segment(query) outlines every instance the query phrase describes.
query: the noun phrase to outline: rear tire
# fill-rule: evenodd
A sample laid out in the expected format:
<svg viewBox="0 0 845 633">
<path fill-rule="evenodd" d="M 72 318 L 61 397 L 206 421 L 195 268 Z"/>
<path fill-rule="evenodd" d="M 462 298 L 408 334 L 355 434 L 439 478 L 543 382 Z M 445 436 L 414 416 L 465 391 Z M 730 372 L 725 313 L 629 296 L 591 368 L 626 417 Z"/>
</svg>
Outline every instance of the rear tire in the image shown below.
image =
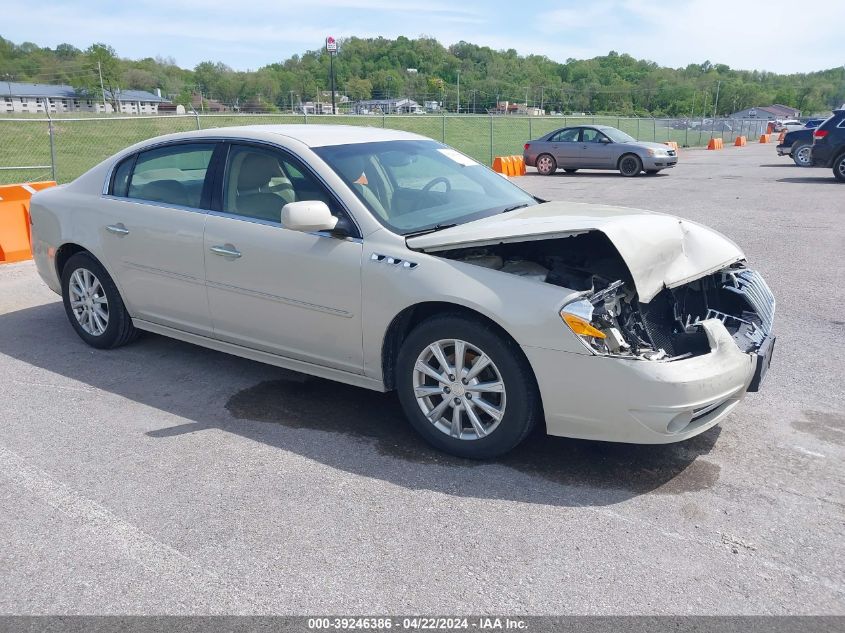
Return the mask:
<svg viewBox="0 0 845 633">
<path fill-rule="evenodd" d="M 90 346 L 100 349 L 110 349 L 122 346 L 137 338 L 138 330 L 134 327 L 117 288 L 107 271 L 90 253 L 82 251 L 70 257 L 64 267 L 61 278 L 63 303 L 70 323 L 79 336 Z"/>
<path fill-rule="evenodd" d="M 642 161 L 636 154 L 625 154 L 619 159 L 618 167 L 621 174 L 626 177 L 633 177 L 638 176 L 643 169 Z"/>
<path fill-rule="evenodd" d="M 797 167 L 811 167 L 811 155 L 812 145 L 804 143 L 794 146 L 792 149 L 791 156 Z"/>
<path fill-rule="evenodd" d="M 399 352 L 396 368 L 396 383 L 400 402 L 412 426 L 428 442 L 438 449 L 456 456 L 473 459 L 488 459 L 507 453 L 520 443 L 542 417 L 542 409 L 534 375 L 522 351 L 514 341 L 485 322 L 454 314 L 446 314 L 423 321 L 407 336 Z M 455 365 L 463 365 L 459 372 Z"/>
<path fill-rule="evenodd" d="M 537 170 L 540 175 L 547 176 L 553 175 L 557 168 L 556 160 L 549 154 L 542 154 L 537 157 L 535 164 Z"/>
<path fill-rule="evenodd" d="M 834 176 L 837 180 L 841 182 L 845 182 L 845 154 L 842 154 L 835 159 L 833 163 L 833 172 Z"/>
</svg>

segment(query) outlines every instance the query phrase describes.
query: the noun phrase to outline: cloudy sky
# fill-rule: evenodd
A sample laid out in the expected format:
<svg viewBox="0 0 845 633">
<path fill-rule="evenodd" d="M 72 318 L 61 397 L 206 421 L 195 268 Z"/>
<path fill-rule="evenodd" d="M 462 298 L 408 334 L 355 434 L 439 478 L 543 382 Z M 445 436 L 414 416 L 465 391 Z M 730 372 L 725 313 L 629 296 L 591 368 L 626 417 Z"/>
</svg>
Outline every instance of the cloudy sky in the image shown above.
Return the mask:
<svg viewBox="0 0 845 633">
<path fill-rule="evenodd" d="M 804 5 L 793 0 L 746 1 L 724 0 L 557 0 L 553 2 L 524 2 L 484 0 L 139 0 L 121 4 L 111 0 L 4 0 L 0 20 L 0 35 L 15 42 L 31 41 L 45 47 L 67 42 L 83 48 L 96 41 L 111 44 L 123 57 L 172 56 L 180 66 L 191 67 L 203 60 L 221 61 L 237 69 L 253 69 L 320 46 L 326 36 L 432 36 L 447 44 L 463 40 L 498 48 L 514 48 L 524 54 L 543 54 L 558 61 L 596 56 L 615 50 L 675 67 L 706 60 L 738 68 L 790 72 L 819 70 L 845 64 L 842 30 L 845 19 L 844 0 L 818 0 Z"/>
</svg>

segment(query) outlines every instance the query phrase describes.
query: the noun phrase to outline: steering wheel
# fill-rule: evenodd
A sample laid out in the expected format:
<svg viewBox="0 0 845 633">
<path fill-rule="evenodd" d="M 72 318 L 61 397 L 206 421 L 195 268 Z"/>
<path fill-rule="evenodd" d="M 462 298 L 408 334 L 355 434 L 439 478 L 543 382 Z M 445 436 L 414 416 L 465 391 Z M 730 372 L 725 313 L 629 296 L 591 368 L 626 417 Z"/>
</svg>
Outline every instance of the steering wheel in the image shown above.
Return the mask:
<svg viewBox="0 0 845 633">
<path fill-rule="evenodd" d="M 445 193 L 449 193 L 452 187 L 450 182 L 447 178 L 440 176 L 442 177 L 436 177 L 429 182 L 423 187 L 422 191 L 427 193 L 435 186 L 440 182 L 445 183 L 446 187 Z"/>
</svg>

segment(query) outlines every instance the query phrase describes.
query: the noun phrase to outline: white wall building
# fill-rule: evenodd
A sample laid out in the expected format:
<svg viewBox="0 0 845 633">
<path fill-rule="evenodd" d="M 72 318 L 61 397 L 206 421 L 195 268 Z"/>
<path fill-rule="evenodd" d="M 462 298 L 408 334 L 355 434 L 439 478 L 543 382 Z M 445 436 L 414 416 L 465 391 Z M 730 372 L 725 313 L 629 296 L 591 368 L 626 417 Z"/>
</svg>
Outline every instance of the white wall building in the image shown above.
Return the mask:
<svg viewBox="0 0 845 633">
<path fill-rule="evenodd" d="M 158 114 L 158 105 L 167 101 L 161 97 L 159 89 L 154 93 L 134 90 L 116 91 L 115 98 L 106 90 L 106 104 L 102 99 L 89 94 L 82 93 L 67 85 L 54 85 L 11 82 L 0 82 L 0 114 L 15 114 L 19 113 L 38 114 L 55 114 L 79 112 L 114 113 L 112 101 L 117 101 L 120 113 L 129 114 Z"/>
</svg>

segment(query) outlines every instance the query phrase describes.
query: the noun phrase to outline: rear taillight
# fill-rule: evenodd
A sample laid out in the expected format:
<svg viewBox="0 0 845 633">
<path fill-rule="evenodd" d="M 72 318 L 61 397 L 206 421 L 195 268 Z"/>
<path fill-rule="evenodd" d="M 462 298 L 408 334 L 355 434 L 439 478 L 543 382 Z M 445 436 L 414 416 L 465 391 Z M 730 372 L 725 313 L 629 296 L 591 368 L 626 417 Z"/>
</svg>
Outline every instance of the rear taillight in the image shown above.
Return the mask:
<svg viewBox="0 0 845 633">
<path fill-rule="evenodd" d="M 824 130 L 816 129 L 814 132 L 814 138 L 819 139 L 823 138 L 827 136 L 829 132 L 828 130 Z"/>
<path fill-rule="evenodd" d="M 530 147 L 530 143 L 525 143 L 524 146 L 524 150 L 528 150 Z"/>
</svg>

